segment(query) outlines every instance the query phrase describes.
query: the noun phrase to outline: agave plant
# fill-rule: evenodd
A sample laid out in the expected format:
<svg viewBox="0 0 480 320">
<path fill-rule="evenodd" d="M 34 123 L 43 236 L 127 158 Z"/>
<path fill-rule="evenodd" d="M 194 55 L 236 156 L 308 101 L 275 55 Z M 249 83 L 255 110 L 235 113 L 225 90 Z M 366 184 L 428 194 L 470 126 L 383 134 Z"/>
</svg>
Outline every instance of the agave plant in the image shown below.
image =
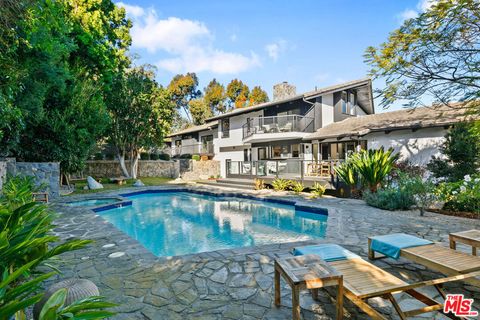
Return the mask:
<svg viewBox="0 0 480 320">
<path fill-rule="evenodd" d="M 274 180 L 273 180 L 271 184 L 275 191 L 284 191 L 289 189 L 291 185 L 292 181 L 284 179 L 278 178 Z"/>
<path fill-rule="evenodd" d="M 398 158 L 398 154 L 393 154 L 394 150 L 391 148 L 386 151 L 382 148 L 378 149 L 363 150 L 355 155 L 352 159 L 353 166 L 361 179 L 361 183 L 372 192 L 375 192 L 381 184 L 390 173 L 394 167 L 395 163 Z"/>
<path fill-rule="evenodd" d="M 298 181 L 292 181 L 291 184 L 291 188 L 295 193 L 299 194 L 304 191 L 305 187 L 302 182 Z"/>
<path fill-rule="evenodd" d="M 326 190 L 326 186 L 323 185 L 317 182 L 315 182 L 311 189 L 312 189 L 311 193 L 314 195 L 312 196 L 316 198 L 318 197 L 322 197 L 324 194 Z"/>
<path fill-rule="evenodd" d="M 336 174 L 339 178 L 342 181 L 353 189 L 355 189 L 355 188 L 357 184 L 358 173 L 355 166 L 354 161 L 358 154 L 352 154 L 350 158 L 346 161 L 339 165 L 334 168 Z"/>
</svg>

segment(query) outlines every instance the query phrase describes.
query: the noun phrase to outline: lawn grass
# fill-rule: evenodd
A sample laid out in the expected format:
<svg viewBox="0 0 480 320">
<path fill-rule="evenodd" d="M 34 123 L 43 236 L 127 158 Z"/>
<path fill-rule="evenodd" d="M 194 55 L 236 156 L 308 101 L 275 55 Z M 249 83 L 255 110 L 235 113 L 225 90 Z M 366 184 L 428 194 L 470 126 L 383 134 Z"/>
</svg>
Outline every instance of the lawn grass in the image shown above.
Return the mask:
<svg viewBox="0 0 480 320">
<path fill-rule="evenodd" d="M 86 190 L 82 189 L 87 185 L 86 181 L 79 181 L 75 183 L 75 188 L 74 192 L 68 195 L 88 194 L 101 192 L 121 189 L 131 187 L 136 180 L 134 179 L 127 179 L 123 185 L 119 185 L 115 183 L 111 183 L 107 178 L 102 178 L 99 182 L 103 184 L 104 188 L 102 189 Z M 163 177 L 144 177 L 139 179 L 147 186 L 155 186 L 164 184 L 174 179 Z"/>
</svg>

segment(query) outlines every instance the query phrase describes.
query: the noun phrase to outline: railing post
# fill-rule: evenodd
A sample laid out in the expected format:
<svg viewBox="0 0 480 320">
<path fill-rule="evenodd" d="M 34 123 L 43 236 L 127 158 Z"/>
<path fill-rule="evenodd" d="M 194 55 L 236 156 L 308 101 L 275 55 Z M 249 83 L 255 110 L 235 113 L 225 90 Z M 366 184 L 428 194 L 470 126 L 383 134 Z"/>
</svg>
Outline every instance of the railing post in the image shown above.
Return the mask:
<svg viewBox="0 0 480 320">
<path fill-rule="evenodd" d="M 304 162 L 303 160 L 299 160 L 300 162 L 301 178 L 302 183 L 303 185 L 304 177 Z"/>
<path fill-rule="evenodd" d="M 280 177 L 279 176 L 279 172 L 278 168 L 279 168 L 278 164 L 278 160 L 276 160 L 276 178 Z"/>
</svg>

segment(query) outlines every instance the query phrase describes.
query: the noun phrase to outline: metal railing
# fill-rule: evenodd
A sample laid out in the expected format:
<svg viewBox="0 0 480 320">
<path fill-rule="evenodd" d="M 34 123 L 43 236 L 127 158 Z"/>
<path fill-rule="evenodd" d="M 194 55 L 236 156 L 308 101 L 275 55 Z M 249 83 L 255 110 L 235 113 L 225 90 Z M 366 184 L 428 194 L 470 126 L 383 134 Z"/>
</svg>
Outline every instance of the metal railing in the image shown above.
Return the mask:
<svg viewBox="0 0 480 320">
<path fill-rule="evenodd" d="M 243 135 L 243 139 L 246 139 L 254 134 L 265 133 L 299 132 L 314 132 L 314 118 L 297 115 L 285 115 L 279 116 L 258 117 L 249 119 L 242 127 Z"/>
<path fill-rule="evenodd" d="M 341 163 L 342 160 L 328 160 L 322 161 L 294 159 L 284 159 L 280 160 L 270 160 L 248 161 L 236 161 L 226 160 L 226 175 L 230 178 L 240 177 L 249 178 L 260 178 L 264 177 L 271 178 L 280 178 L 298 180 L 303 180 L 306 178 L 312 178 L 316 177 L 325 178 L 330 178 L 335 175 L 334 168 Z"/>
<path fill-rule="evenodd" d="M 199 143 L 197 144 L 186 145 L 176 146 L 172 146 L 171 149 L 171 156 L 179 156 L 187 154 L 195 155 L 212 154 L 214 153 L 214 147 L 213 143 Z"/>
</svg>

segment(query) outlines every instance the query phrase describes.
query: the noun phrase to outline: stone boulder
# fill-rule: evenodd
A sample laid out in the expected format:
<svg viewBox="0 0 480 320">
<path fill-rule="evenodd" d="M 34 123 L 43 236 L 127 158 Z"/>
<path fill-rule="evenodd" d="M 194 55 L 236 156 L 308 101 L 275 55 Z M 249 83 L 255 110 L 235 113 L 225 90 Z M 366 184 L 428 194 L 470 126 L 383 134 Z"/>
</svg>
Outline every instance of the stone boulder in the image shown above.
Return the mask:
<svg viewBox="0 0 480 320">
<path fill-rule="evenodd" d="M 95 180 L 93 177 L 89 176 L 87 178 L 87 182 L 88 188 L 92 190 L 95 189 L 102 189 L 103 187 L 103 185 Z"/>
<path fill-rule="evenodd" d="M 135 187 L 142 187 L 146 185 L 139 179 L 137 179 L 133 185 Z"/>
</svg>

